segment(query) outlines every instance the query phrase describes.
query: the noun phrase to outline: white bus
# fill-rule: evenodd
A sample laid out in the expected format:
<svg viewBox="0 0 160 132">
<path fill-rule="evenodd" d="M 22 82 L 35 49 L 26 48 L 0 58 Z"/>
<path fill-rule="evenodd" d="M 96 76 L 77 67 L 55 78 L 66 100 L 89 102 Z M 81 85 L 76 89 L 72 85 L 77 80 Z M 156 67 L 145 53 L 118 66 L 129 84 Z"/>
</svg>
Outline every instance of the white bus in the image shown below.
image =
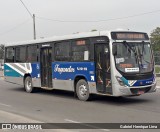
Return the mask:
<svg viewBox="0 0 160 132">
<path fill-rule="evenodd" d="M 147 33 L 140 32 L 122 31 L 94 31 L 96 32 L 81 33 L 70 35 L 49 38 L 9 44 L 5 48 L 5 57 L 4 72 L 5 80 L 9 82 L 16 83 L 24 86 L 25 90 L 30 93 L 35 91 L 38 88 L 49 89 L 57 89 L 69 91 L 73 91 L 77 96 L 81 100 L 85 101 L 90 99 L 90 97 L 94 94 L 110 96 L 134 96 L 157 91 L 156 90 L 156 84 L 154 64 L 154 59 L 152 51 L 150 42 Z"/>
</svg>

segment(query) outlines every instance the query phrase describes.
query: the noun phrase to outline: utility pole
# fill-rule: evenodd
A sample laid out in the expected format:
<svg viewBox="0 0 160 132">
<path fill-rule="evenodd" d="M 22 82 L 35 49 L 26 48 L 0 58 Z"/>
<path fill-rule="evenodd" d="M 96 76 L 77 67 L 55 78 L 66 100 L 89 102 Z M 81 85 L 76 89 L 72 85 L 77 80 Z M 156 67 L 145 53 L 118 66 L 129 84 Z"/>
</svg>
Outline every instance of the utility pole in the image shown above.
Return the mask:
<svg viewBox="0 0 160 132">
<path fill-rule="evenodd" d="M 33 28 L 34 40 L 36 39 L 36 33 L 35 20 L 35 14 L 33 14 Z"/>
</svg>

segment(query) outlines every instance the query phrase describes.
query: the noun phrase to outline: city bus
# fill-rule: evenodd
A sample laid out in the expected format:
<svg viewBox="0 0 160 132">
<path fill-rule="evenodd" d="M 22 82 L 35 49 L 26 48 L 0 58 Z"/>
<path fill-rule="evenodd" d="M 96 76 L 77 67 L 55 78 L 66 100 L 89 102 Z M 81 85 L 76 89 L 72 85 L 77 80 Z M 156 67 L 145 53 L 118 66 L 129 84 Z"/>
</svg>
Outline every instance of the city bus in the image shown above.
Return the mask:
<svg viewBox="0 0 160 132">
<path fill-rule="evenodd" d="M 156 90 L 156 82 L 154 64 L 154 58 L 149 38 L 147 33 L 142 32 L 120 31 L 96 31 L 92 32 L 80 33 L 70 35 L 60 36 L 15 43 L 10 43 L 5 46 L 5 56 L 4 73 L 5 81 L 18 84 L 24 86 L 26 92 L 30 93 L 34 92 L 39 88 L 50 90 L 54 89 L 70 91 L 74 92 L 78 99 L 84 101 L 91 99 L 92 95 L 117 96 L 115 97 L 128 96 L 136 96 L 157 91 Z"/>
</svg>

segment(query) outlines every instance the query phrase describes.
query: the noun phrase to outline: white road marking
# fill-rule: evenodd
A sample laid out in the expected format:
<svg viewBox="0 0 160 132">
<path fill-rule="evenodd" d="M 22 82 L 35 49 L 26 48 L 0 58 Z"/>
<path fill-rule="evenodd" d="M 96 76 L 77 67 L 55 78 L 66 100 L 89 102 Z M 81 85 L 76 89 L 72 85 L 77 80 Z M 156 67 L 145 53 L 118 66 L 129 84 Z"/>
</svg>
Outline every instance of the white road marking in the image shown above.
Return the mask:
<svg viewBox="0 0 160 132">
<path fill-rule="evenodd" d="M 1 119 L 2 123 L 8 122 L 11 123 L 45 123 L 37 120 L 31 119 L 33 118 L 25 117 L 25 116 L 13 113 L 1 110 L 0 111 L 0 117 L 2 120 Z M 3 120 L 4 118 L 4 122 Z"/>
<path fill-rule="evenodd" d="M 160 89 L 160 86 L 156 86 L 157 89 Z"/>
<path fill-rule="evenodd" d="M 98 129 L 104 131 L 111 131 L 108 129 L 104 129 L 94 126 L 86 124 L 80 124 L 94 129 Z M 78 122 L 73 120 L 68 119 L 64 119 L 65 121 L 73 123 L 80 123 L 82 122 Z"/>
<path fill-rule="evenodd" d="M 7 104 L 0 103 L 0 105 L 9 107 L 13 107 L 11 105 L 7 105 Z"/>
<path fill-rule="evenodd" d="M 65 119 L 65 121 L 75 123 L 81 123 L 79 122 L 67 119 Z"/>
</svg>

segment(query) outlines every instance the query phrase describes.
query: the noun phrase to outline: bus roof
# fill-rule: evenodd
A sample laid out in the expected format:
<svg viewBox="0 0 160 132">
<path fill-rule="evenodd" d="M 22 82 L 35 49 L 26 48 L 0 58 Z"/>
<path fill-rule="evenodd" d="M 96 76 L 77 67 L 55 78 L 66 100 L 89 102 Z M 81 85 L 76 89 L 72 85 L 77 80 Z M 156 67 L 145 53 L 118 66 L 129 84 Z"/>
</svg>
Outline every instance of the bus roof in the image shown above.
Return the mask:
<svg viewBox="0 0 160 132">
<path fill-rule="evenodd" d="M 9 46 L 23 45 L 30 44 L 42 43 L 47 42 L 57 41 L 66 40 L 79 38 L 95 36 L 100 36 L 100 32 L 99 31 L 95 31 L 93 32 L 78 33 L 74 34 L 61 36 L 55 36 L 47 38 L 32 40 L 24 41 L 12 43 L 6 43 L 6 47 Z"/>
<path fill-rule="evenodd" d="M 10 43 L 6 43 L 5 46 L 7 47 L 11 46 L 24 45 L 35 44 L 47 42 L 58 41 L 60 41 L 74 39 L 91 37 L 102 36 L 106 36 L 110 37 L 109 33 L 110 34 L 112 32 L 118 32 L 116 31 L 93 31 L 91 32 L 87 32 L 77 33 L 69 35 L 59 36 L 55 36 L 47 38 L 33 40 L 23 41 Z M 134 32 L 132 31 L 120 31 L 123 32 Z"/>
</svg>

